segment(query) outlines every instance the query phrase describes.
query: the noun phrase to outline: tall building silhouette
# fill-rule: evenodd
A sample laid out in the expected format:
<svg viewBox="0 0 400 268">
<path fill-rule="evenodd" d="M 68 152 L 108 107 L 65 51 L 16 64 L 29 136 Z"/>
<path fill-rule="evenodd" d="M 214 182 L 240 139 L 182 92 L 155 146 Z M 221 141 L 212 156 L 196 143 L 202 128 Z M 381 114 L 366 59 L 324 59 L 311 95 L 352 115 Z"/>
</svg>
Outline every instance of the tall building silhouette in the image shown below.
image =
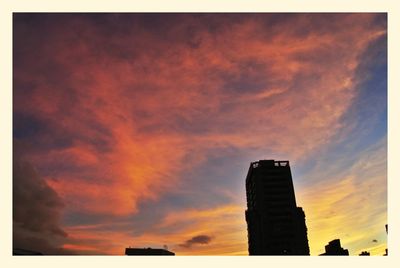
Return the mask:
<svg viewBox="0 0 400 268">
<path fill-rule="evenodd" d="M 246 213 L 246 218 L 248 230 L 248 245 L 249 255 L 309 255 L 309 250 L 305 220 L 305 215 L 301 207 L 297 207 L 295 197 L 289 161 L 261 160 L 260 161 L 251 163 L 246 179 L 247 208 Z"/>
</svg>

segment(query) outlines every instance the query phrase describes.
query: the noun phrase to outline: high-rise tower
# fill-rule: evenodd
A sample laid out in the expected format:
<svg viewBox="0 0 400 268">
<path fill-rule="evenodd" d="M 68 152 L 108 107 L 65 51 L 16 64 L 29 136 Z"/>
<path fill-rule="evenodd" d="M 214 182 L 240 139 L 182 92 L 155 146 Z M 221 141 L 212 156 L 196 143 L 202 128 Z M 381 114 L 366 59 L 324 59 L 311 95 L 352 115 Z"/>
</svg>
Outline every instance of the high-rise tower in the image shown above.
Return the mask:
<svg viewBox="0 0 400 268">
<path fill-rule="evenodd" d="M 246 218 L 248 229 L 248 243 L 249 255 L 309 255 L 309 250 L 305 220 L 305 215 L 301 207 L 296 206 L 295 197 L 289 161 L 261 160 L 260 161 L 251 163 L 246 179 L 247 207 L 246 214 Z"/>
</svg>

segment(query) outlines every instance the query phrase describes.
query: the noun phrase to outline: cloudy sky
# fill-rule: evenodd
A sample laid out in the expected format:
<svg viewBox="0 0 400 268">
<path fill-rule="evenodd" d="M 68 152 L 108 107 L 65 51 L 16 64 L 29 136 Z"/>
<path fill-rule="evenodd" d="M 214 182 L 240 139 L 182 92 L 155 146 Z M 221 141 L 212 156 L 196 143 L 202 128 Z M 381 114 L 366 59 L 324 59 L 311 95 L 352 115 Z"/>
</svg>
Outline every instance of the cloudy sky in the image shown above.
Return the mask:
<svg viewBox="0 0 400 268">
<path fill-rule="evenodd" d="M 311 255 L 323 253 L 325 244 L 337 237 L 353 256 L 366 249 L 373 255 L 382 255 L 386 247 L 387 198 L 387 18 L 384 14 L 124 14 L 16 14 L 13 20 L 13 246 L 40 251 L 47 254 L 124 254 L 125 247 L 167 247 L 178 255 L 247 255 L 247 229 L 244 214 L 246 206 L 244 181 L 250 162 L 262 159 L 290 160 L 297 202 L 305 211 Z"/>
</svg>

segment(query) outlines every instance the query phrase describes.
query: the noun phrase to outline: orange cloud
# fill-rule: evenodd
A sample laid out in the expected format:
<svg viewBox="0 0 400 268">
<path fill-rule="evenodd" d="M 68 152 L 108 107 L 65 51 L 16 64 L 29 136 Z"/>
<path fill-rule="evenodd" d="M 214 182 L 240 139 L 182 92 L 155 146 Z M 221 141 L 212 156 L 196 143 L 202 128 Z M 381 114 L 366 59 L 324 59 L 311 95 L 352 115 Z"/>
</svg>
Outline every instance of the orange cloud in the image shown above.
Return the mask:
<svg viewBox="0 0 400 268">
<path fill-rule="evenodd" d="M 73 249 L 77 250 L 82 247 L 88 250 L 92 244 L 98 244 L 97 250 L 103 250 L 103 253 L 121 255 L 124 248 L 129 246 L 138 247 L 161 247 L 168 244 L 170 250 L 174 251 L 178 255 L 247 255 L 247 240 L 246 227 L 244 219 L 244 207 L 229 205 L 231 206 L 220 207 L 202 210 L 190 210 L 173 213 L 168 214 L 156 228 L 157 232 L 155 230 L 144 233 L 138 236 L 133 236 L 130 232 L 118 230 L 104 231 L 100 227 L 112 226 L 112 223 L 97 225 L 87 225 L 70 227 L 66 229 L 69 234 L 70 239 L 68 243 L 64 245 L 64 249 Z M 209 243 L 205 244 L 194 245 L 190 247 L 185 247 L 179 246 L 192 237 L 208 234 L 212 238 Z M 169 228 L 183 223 L 187 226 L 177 232 L 162 232 Z M 114 241 L 113 246 L 108 249 L 108 241 Z"/>
<path fill-rule="evenodd" d="M 214 149 L 232 147 L 255 152 L 261 158 L 278 155 L 293 161 L 303 158 L 329 142 L 341 127 L 340 119 L 350 106 L 355 95 L 356 75 L 355 71 L 360 61 L 359 57 L 371 41 L 386 33 L 379 27 L 367 27 L 376 17 L 371 14 L 343 15 L 330 22 L 321 19 L 321 24 L 313 20 L 311 15 L 298 16 L 294 25 L 283 21 L 278 31 L 272 22 L 263 22 L 262 15 L 245 17 L 238 23 L 220 23 L 217 15 L 209 17 L 210 28 L 205 21 L 184 15 L 185 23 L 175 23 L 163 33 L 133 21 L 129 29 L 118 26 L 112 29 L 95 25 L 93 21 L 78 16 L 60 25 L 61 29 L 48 26 L 45 45 L 33 38 L 33 45 L 43 56 L 26 55 L 29 68 L 17 65 L 16 70 L 18 81 L 36 84 L 34 91 L 16 97 L 17 112 L 32 114 L 46 122 L 51 130 L 68 141 L 68 145 L 34 153 L 35 162 L 54 170 L 47 177 L 48 183 L 65 199 L 69 209 L 75 212 L 87 212 L 120 216 L 137 213 L 141 203 L 156 200 L 166 193 L 176 192 L 185 180 L 184 171 L 197 167 L 207 159 L 207 151 Z M 246 248 L 243 242 L 231 243 L 233 247 L 222 249 L 225 242 L 234 238 L 246 242 L 243 221 L 235 218 L 244 211 L 227 207 L 202 211 L 186 211 L 184 216 L 198 222 L 181 235 L 164 238 L 169 243 L 180 243 L 199 233 L 217 233 L 214 244 L 206 249 L 198 249 L 197 254 L 242 254 Z M 231 220 L 230 235 L 223 225 L 225 215 Z M 146 234 L 137 241 L 148 242 L 157 237 Z M 178 220 L 171 213 L 163 224 Z M 49 134 L 40 141 L 46 143 L 55 138 Z M 110 233 L 109 239 L 126 239 Z M 71 229 L 72 236 L 84 234 Z M 344 183 L 343 188 L 353 186 L 349 181 Z M 188 249 L 181 254 L 196 253 Z"/>
</svg>

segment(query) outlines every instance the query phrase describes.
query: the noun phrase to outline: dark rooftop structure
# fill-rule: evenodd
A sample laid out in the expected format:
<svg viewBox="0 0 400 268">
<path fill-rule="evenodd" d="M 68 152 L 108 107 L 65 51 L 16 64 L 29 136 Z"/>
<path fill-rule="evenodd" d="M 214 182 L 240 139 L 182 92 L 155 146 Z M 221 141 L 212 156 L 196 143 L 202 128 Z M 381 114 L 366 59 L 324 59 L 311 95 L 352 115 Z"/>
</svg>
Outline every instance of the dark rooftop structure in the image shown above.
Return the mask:
<svg viewBox="0 0 400 268">
<path fill-rule="evenodd" d="M 325 247 L 325 253 L 321 254 L 320 255 L 320 256 L 331 255 L 344 255 L 348 256 L 349 254 L 348 250 L 341 247 L 340 239 L 336 239 L 331 241 Z"/>
<path fill-rule="evenodd" d="M 384 256 L 388 256 L 388 250 L 386 247 Z M 386 224 L 385 227 L 386 232 L 388 235 L 388 224 Z"/>
<path fill-rule="evenodd" d="M 168 255 L 173 256 L 176 254 L 165 249 L 144 248 L 126 248 L 125 251 L 125 255 L 130 255 L 128 256 L 135 255 Z"/>
<path fill-rule="evenodd" d="M 13 255 L 44 255 L 40 252 L 38 252 L 30 250 L 18 248 L 13 248 Z"/>
<path fill-rule="evenodd" d="M 251 162 L 246 179 L 246 189 L 247 201 L 246 220 L 248 228 L 248 245 L 249 255 L 309 255 L 309 249 L 305 219 L 305 215 L 301 207 L 297 207 L 289 161 L 262 160 L 255 162 Z"/>
</svg>

